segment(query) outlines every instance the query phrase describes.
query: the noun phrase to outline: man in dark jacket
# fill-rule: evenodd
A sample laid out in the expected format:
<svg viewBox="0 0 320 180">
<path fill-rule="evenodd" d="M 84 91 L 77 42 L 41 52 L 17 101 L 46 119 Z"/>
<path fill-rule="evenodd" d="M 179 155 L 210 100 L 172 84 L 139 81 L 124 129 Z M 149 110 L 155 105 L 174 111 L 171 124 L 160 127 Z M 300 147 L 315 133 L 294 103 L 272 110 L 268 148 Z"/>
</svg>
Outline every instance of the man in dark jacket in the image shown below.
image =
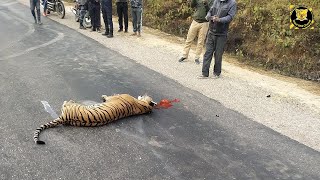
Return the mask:
<svg viewBox="0 0 320 180">
<path fill-rule="evenodd" d="M 118 16 L 119 28 L 118 32 L 124 31 L 123 30 L 123 23 L 124 25 L 124 27 L 125 31 L 123 32 L 128 32 L 128 5 L 127 0 L 116 0 L 117 12 Z M 124 23 L 123 22 L 124 19 Z"/>
<path fill-rule="evenodd" d="M 188 31 L 187 37 L 184 48 L 182 57 L 178 61 L 181 62 L 188 58 L 189 53 L 192 43 L 197 36 L 198 40 L 196 50 L 195 63 L 200 64 L 200 63 L 199 59 L 203 49 L 206 33 L 207 33 L 209 24 L 205 17 L 206 17 L 207 13 L 212 5 L 213 4 L 213 0 L 192 0 L 191 3 L 191 8 L 195 8 L 195 11 L 192 17 L 194 19 L 193 20 Z"/>
<path fill-rule="evenodd" d="M 101 20 L 101 11 L 100 13 L 101 9 L 100 0 L 89 0 L 88 4 L 89 8 L 89 12 L 91 17 L 92 30 L 90 31 L 95 31 L 100 32 Z"/>
<path fill-rule="evenodd" d="M 229 27 L 229 25 L 236 13 L 237 4 L 235 0 L 214 0 L 213 6 L 212 6 L 207 14 L 206 18 L 209 22 L 209 30 L 207 35 L 206 46 L 206 51 L 204 55 L 203 61 L 202 74 L 199 78 L 205 78 L 209 77 L 209 70 L 213 55 L 214 54 L 215 63 L 213 72 L 214 78 L 218 78 L 220 76 L 221 72 L 222 61 L 222 57 L 227 39 L 227 34 Z"/>
<path fill-rule="evenodd" d="M 102 12 L 105 25 L 105 30 L 106 30 L 104 34 L 102 35 L 106 35 L 108 38 L 112 38 L 113 36 L 113 29 L 112 12 L 112 0 L 102 0 L 101 2 L 102 8 Z"/>
</svg>

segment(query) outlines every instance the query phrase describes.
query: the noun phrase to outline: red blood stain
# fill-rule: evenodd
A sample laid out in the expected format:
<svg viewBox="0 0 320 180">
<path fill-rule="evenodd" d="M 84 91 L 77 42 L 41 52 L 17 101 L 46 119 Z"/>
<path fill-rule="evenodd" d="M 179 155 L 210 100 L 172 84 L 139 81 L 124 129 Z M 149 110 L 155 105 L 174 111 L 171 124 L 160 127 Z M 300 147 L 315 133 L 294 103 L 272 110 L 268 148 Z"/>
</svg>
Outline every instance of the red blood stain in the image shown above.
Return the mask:
<svg viewBox="0 0 320 180">
<path fill-rule="evenodd" d="M 180 100 L 178 99 L 169 100 L 167 99 L 163 99 L 154 107 L 157 109 L 164 108 L 162 109 L 167 109 L 173 106 L 172 103 L 175 102 L 180 102 Z"/>
</svg>

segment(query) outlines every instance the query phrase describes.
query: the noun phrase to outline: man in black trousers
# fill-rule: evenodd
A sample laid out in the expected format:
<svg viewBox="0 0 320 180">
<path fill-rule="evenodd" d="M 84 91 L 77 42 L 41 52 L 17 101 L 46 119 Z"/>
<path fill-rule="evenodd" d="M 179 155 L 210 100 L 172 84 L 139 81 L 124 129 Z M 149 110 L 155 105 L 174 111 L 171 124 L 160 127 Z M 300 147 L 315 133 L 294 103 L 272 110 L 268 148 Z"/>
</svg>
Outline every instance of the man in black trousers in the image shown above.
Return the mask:
<svg viewBox="0 0 320 180">
<path fill-rule="evenodd" d="M 117 9 L 117 13 L 119 18 L 118 17 L 119 27 L 118 33 L 119 32 L 123 31 L 123 19 L 124 21 L 124 32 L 127 33 L 128 31 L 128 4 L 127 0 L 116 0 Z"/>
<path fill-rule="evenodd" d="M 92 27 L 91 31 L 96 31 L 100 33 L 101 19 L 101 14 L 100 10 L 101 10 L 100 0 L 89 0 L 89 12 L 91 17 L 91 21 Z"/>
<path fill-rule="evenodd" d="M 236 13 L 237 5 L 236 0 L 214 0 L 213 4 L 208 13 L 207 14 L 206 18 L 209 22 L 209 30 L 207 34 L 206 45 L 206 51 L 203 58 L 202 75 L 198 78 L 209 78 L 209 72 L 210 66 L 214 53 L 215 65 L 214 63 L 213 77 L 218 79 L 221 73 L 222 61 L 222 57 L 227 39 L 227 35 L 230 23 L 234 17 Z"/>
<path fill-rule="evenodd" d="M 102 12 L 105 25 L 105 30 L 106 30 L 104 34 L 102 34 L 108 37 L 108 38 L 112 38 L 113 36 L 113 29 L 112 12 L 112 0 L 102 0 L 101 2 L 102 8 Z"/>
</svg>

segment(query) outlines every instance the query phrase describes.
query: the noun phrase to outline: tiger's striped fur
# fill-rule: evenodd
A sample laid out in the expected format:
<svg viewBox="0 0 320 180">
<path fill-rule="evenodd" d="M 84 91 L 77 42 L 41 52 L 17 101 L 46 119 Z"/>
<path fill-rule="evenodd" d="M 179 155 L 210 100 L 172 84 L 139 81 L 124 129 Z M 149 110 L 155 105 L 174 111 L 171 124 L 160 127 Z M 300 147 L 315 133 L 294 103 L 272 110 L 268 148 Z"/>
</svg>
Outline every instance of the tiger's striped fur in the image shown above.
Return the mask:
<svg viewBox="0 0 320 180">
<path fill-rule="evenodd" d="M 90 105 L 85 105 L 77 103 L 73 101 L 64 101 L 61 110 L 61 115 L 56 119 L 46 124 L 40 126 L 40 128 L 37 128 L 34 134 L 34 140 L 36 144 L 45 144 L 45 142 L 39 140 L 39 135 L 42 130 L 49 128 L 55 127 L 61 124 L 64 125 L 80 126 L 91 127 L 104 125 L 116 120 L 129 116 L 142 114 L 151 112 L 156 103 L 152 101 L 151 97 L 147 96 L 139 96 L 137 99 L 127 94 L 123 94 L 119 95 L 109 96 L 103 95 L 102 98 L 104 102 L 100 104 Z"/>
</svg>

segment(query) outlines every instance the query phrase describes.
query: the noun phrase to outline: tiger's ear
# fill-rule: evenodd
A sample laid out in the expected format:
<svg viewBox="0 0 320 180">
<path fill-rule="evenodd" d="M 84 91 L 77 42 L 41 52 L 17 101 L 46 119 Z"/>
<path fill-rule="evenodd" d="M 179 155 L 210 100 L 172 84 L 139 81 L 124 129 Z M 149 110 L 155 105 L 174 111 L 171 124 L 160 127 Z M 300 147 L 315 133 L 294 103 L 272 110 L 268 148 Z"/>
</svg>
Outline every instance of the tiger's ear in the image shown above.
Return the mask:
<svg viewBox="0 0 320 180">
<path fill-rule="evenodd" d="M 153 107 L 157 105 L 157 103 L 153 101 L 150 101 L 149 105 Z"/>
</svg>

